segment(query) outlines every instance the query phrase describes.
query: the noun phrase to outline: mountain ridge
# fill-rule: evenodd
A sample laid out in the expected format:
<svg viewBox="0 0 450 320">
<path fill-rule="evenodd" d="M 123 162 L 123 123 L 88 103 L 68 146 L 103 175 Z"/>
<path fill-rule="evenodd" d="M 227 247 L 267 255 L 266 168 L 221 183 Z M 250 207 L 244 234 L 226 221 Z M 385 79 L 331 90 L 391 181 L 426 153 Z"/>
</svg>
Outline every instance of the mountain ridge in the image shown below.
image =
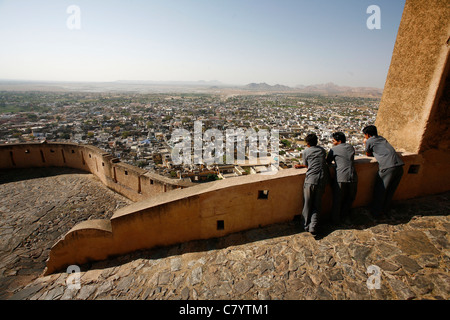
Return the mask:
<svg viewBox="0 0 450 320">
<path fill-rule="evenodd" d="M 299 85 L 292 87 L 287 86 L 278 84 L 270 85 L 264 82 L 262 83 L 251 83 L 244 86 L 243 85 L 243 89 L 253 91 L 293 92 L 299 93 L 322 94 L 326 94 L 330 95 L 334 94 L 339 95 L 345 94 L 350 95 L 358 95 L 362 94 L 371 96 L 376 97 L 381 97 L 383 90 L 379 88 L 373 87 L 362 87 L 341 86 L 331 82 L 326 83 L 322 84 L 306 85 Z"/>
<path fill-rule="evenodd" d="M 107 82 L 67 81 L 48 81 L 16 80 L 0 79 L 0 91 L 84 91 L 107 92 L 112 91 L 135 92 L 165 92 L 202 91 L 207 92 L 220 90 L 224 91 L 231 90 L 237 91 L 243 93 L 249 92 L 284 93 L 299 93 L 312 94 L 362 96 L 380 98 L 384 89 L 373 87 L 363 87 L 341 86 L 331 82 L 320 84 L 288 86 L 280 84 L 271 85 L 264 82 L 258 83 L 254 82 L 243 85 L 226 84 L 217 80 L 181 81 L 158 81 L 122 80 Z"/>
</svg>

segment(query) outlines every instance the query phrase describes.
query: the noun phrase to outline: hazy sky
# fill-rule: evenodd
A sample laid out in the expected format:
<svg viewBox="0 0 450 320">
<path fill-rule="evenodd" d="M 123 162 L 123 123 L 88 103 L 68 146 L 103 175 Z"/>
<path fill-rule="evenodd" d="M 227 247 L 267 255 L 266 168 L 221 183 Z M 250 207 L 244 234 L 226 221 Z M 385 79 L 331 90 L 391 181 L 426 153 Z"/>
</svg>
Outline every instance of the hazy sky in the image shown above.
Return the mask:
<svg viewBox="0 0 450 320">
<path fill-rule="evenodd" d="M 180 81 L 215 80 L 231 84 L 246 84 L 252 82 L 262 82 L 294 86 L 333 82 L 340 85 L 384 87 L 405 0 L 174 0 L 87 0 L 0 0 L 0 79 L 78 81 L 152 80 L 159 81 Z M 366 23 L 373 13 L 366 13 L 370 4 L 380 7 L 380 29 L 369 30 Z M 80 10 L 79 18 L 66 9 L 75 4 Z M 80 29 L 70 29 L 67 23 L 71 26 L 79 20 Z"/>
</svg>

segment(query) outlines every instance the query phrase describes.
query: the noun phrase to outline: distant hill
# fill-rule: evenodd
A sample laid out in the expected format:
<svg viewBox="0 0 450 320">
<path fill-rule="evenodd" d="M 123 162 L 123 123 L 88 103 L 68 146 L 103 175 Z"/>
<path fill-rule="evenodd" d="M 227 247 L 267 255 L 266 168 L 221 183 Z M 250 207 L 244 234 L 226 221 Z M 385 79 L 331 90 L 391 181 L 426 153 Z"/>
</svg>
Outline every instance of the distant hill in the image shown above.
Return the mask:
<svg viewBox="0 0 450 320">
<path fill-rule="evenodd" d="M 116 84 L 135 85 L 166 85 L 171 86 L 169 85 L 180 86 L 224 86 L 226 85 L 222 83 L 219 81 L 215 80 L 205 81 L 207 80 L 189 81 L 141 81 L 135 80 L 137 81 L 127 80 L 121 80 L 117 81 L 111 82 Z"/>
<path fill-rule="evenodd" d="M 206 93 L 215 92 L 231 92 L 234 94 L 246 94 L 250 92 L 259 94 L 270 93 L 301 93 L 325 95 L 332 95 L 362 97 L 381 98 L 384 89 L 368 87 L 359 87 L 341 86 L 331 83 L 308 85 L 299 85 L 292 87 L 278 84 L 272 85 L 265 83 L 250 83 L 246 85 L 234 85 L 222 83 L 216 80 L 208 81 L 201 80 L 199 81 L 125 81 L 103 82 L 69 82 L 47 81 L 26 81 L 4 80 L 0 80 L 0 91 L 53 91 L 62 92 L 66 91 L 91 92 L 134 92 L 149 93 L 172 92 L 201 92 Z"/>
<path fill-rule="evenodd" d="M 293 91 L 294 89 L 290 87 L 278 84 L 272 86 L 266 83 L 251 83 L 246 85 L 242 88 L 249 90 L 266 91 Z"/>
<path fill-rule="evenodd" d="M 325 95 L 356 96 L 379 98 L 382 96 L 383 89 L 370 87 L 360 87 L 340 86 L 330 82 L 323 84 L 319 84 L 304 86 L 306 85 L 298 85 L 294 87 L 291 87 L 278 84 L 274 85 L 270 85 L 266 83 L 251 83 L 241 87 L 241 89 L 249 91 L 255 91 L 262 92 L 260 91 L 273 92 L 288 92 L 305 93 Z"/>
<path fill-rule="evenodd" d="M 360 87 L 340 86 L 331 82 L 329 83 L 312 85 L 306 86 L 300 85 L 295 87 L 299 92 L 308 93 L 312 93 L 330 95 L 340 95 L 361 96 L 361 95 L 369 97 L 382 97 L 383 89 L 371 87 Z"/>
</svg>

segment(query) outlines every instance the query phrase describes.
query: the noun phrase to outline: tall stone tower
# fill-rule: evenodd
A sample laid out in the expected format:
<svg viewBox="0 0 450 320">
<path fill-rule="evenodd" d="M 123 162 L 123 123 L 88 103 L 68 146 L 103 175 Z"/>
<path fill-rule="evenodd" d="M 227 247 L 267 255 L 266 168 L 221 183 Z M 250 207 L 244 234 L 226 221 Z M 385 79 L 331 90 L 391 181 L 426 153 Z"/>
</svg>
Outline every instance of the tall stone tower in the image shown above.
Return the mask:
<svg viewBox="0 0 450 320">
<path fill-rule="evenodd" d="M 407 168 L 407 177 L 418 195 L 438 193 L 450 190 L 450 111 L 449 107 L 450 91 L 449 71 L 450 35 L 450 0 L 406 0 L 405 6 L 397 37 L 389 70 L 377 117 L 376 123 L 380 135 L 388 139 L 397 150 L 417 155 L 415 163 Z"/>
<path fill-rule="evenodd" d="M 439 151 L 446 153 L 450 151 L 450 111 L 449 107 L 450 83 L 449 79 L 450 27 L 450 0 L 407 0 L 405 6 L 395 45 L 393 54 L 376 122 L 380 134 L 386 138 L 399 150 L 414 153 L 423 154 L 430 150 Z"/>
</svg>

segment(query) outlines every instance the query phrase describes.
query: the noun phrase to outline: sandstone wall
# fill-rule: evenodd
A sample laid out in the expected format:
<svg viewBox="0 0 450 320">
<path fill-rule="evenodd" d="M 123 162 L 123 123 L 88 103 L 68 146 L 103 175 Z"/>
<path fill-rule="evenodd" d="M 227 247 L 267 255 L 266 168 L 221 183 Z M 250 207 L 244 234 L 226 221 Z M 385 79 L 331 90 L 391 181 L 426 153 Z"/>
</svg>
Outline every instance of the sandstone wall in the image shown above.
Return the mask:
<svg viewBox="0 0 450 320">
<path fill-rule="evenodd" d="M 450 113 L 449 109 L 450 85 L 448 77 L 450 66 L 449 62 L 450 52 L 450 6 L 448 0 L 407 0 L 404 9 L 396 40 L 391 62 L 377 116 L 376 123 L 380 134 L 386 138 L 399 150 L 416 153 L 422 153 L 430 149 L 439 149 L 444 153 L 450 151 Z"/>
<path fill-rule="evenodd" d="M 68 167 L 77 169 L 92 173 L 98 178 L 108 187 L 134 201 L 139 201 L 159 193 L 166 192 L 175 189 L 189 187 L 191 184 L 180 181 L 174 180 L 155 174 L 150 173 L 145 170 L 123 163 L 109 154 L 93 146 L 76 144 L 77 143 L 23 143 L 25 144 L 4 145 L 0 146 L 0 169 L 35 167 Z"/>
<path fill-rule="evenodd" d="M 296 169 L 280 170 L 276 175 L 250 175 L 192 186 L 188 188 L 170 182 L 159 176 L 120 162 L 111 156 L 94 147 L 74 144 L 43 143 L 45 144 L 21 144 L 0 146 L 0 168 L 20 168 L 31 167 L 64 166 L 75 168 L 90 172 L 98 177 L 105 185 L 137 202 L 116 212 L 110 220 L 88 220 L 76 226 L 53 246 L 47 265 L 46 274 L 63 269 L 70 265 L 105 259 L 112 256 L 137 250 L 180 243 L 192 240 L 220 237 L 231 233 L 276 223 L 288 221 L 301 214 L 303 203 L 302 190 L 306 169 Z M 405 172 L 394 199 L 406 199 L 450 190 L 450 172 L 447 167 L 450 162 L 450 156 L 443 157 L 439 150 L 434 154 L 430 151 L 423 154 L 401 154 L 405 164 Z M 364 206 L 370 204 L 378 163 L 372 158 L 363 157 L 357 159 L 355 164 L 359 179 L 357 197 L 354 203 L 355 207 Z M 332 203 L 331 189 L 329 185 L 323 199 L 323 211 L 325 219 L 329 213 Z"/>
<path fill-rule="evenodd" d="M 219 237 L 235 232 L 288 221 L 300 214 L 303 206 L 302 190 L 306 169 L 288 169 L 271 176 L 253 175 L 218 181 L 160 194 L 118 210 L 109 221 L 87 221 L 73 229 L 52 248 L 47 267 L 47 274 L 63 269 L 72 264 L 80 264 L 142 249 L 181 243 L 191 240 Z M 432 166 L 427 167 L 428 160 L 417 154 L 402 154 L 405 165 L 405 173 L 394 199 L 408 199 L 428 194 L 450 190 L 449 173 L 430 172 Z M 361 158 L 356 160 L 356 167 L 359 177 L 358 191 L 354 206 L 364 206 L 370 204 L 378 163 L 372 158 Z M 325 219 L 330 212 L 332 201 L 331 188 L 328 186 L 323 199 L 323 211 Z M 432 174 L 434 179 L 429 179 L 428 174 Z"/>
</svg>

